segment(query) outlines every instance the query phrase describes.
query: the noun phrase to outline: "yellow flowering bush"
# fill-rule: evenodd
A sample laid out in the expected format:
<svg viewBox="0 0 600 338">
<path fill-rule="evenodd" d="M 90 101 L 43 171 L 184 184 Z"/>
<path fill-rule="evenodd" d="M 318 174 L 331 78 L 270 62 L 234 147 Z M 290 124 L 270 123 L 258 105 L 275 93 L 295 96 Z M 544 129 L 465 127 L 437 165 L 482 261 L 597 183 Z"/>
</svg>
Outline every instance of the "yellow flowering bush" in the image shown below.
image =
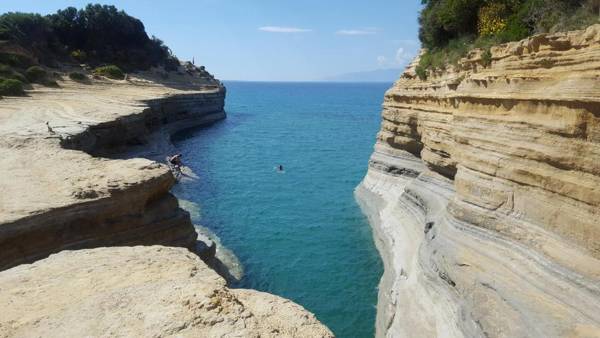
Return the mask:
<svg viewBox="0 0 600 338">
<path fill-rule="evenodd" d="M 478 18 L 478 25 L 477 25 L 479 36 L 486 36 L 493 35 L 502 31 L 507 27 L 507 23 L 503 16 L 506 10 L 506 5 L 499 3 L 490 3 L 480 8 Z"/>
</svg>

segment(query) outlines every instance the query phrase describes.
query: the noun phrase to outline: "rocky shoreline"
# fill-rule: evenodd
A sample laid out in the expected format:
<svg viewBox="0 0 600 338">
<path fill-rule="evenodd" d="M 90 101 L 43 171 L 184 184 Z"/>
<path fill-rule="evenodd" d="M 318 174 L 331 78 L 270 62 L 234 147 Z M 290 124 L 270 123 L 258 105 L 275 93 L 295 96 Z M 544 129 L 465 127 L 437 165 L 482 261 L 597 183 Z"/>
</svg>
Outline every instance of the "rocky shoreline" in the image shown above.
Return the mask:
<svg viewBox="0 0 600 338">
<path fill-rule="evenodd" d="M 186 212 L 179 208 L 176 198 L 168 191 L 176 182 L 166 166 L 141 159 L 120 161 L 97 157 L 98 154 L 109 154 L 129 145 L 148 144 L 149 140 L 166 142 L 169 134 L 181 129 L 206 124 L 225 117 L 224 108 L 225 91 L 222 87 L 195 92 L 166 95 L 162 98 L 142 101 L 136 108 L 140 113 L 117 116 L 114 120 L 86 125 L 79 124 L 74 121 L 62 121 L 74 125 L 60 125 L 52 120 L 48 121 L 52 136 L 48 145 L 56 149 L 52 161 L 59 161 L 63 153 L 68 153 L 63 161 L 65 165 L 75 162 L 79 165 L 90 165 L 90 170 L 94 170 L 92 162 L 100 162 L 107 172 L 97 174 L 99 179 L 84 177 L 79 178 L 88 182 L 83 186 L 70 184 L 71 203 L 53 206 L 47 210 L 31 210 L 28 215 L 0 224 L 0 245 L 3 249 L 0 255 L 0 267 L 7 268 L 36 260 L 66 249 L 76 249 L 124 245 L 168 245 L 185 247 L 193 250 L 196 245 L 196 232 Z M 131 176 L 121 175 L 120 165 L 124 165 L 130 171 L 139 171 Z M 79 150 L 77 156 L 66 149 Z M 37 145 L 31 157 L 36 159 Z M 27 151 L 27 147 L 19 149 L 19 154 Z M 149 137 L 159 132 L 161 137 Z M 110 109 L 109 105 L 96 109 Z M 32 176 L 29 182 L 39 178 Z M 96 155 L 92 157 L 81 152 Z"/>
<path fill-rule="evenodd" d="M 130 77 L 127 81 L 95 80 L 92 85 L 65 80 L 59 88 L 35 88 L 28 97 L 3 99 L 0 108 L 0 167 L 4 173 L 0 179 L 0 268 L 0 303 L 7 311 L 0 320 L 0 336 L 31 336 L 40 331 L 45 335 L 76 336 L 83 334 L 147 335 L 220 336 L 224 335 L 299 336 L 332 337 L 331 332 L 302 307 L 280 298 L 251 290 L 228 290 L 225 280 L 187 250 L 196 251 L 198 235 L 187 212 L 180 208 L 177 200 L 169 191 L 176 181 L 167 166 L 151 160 L 163 160 L 170 146 L 169 137 L 177 131 L 212 123 L 225 117 L 224 107 L 225 89 L 212 79 L 201 83 L 163 83 Z M 190 298 L 164 292 L 156 303 L 153 297 L 162 290 L 156 285 L 189 290 Z M 215 246 L 209 243 L 199 255 L 209 262 Z M 119 157 L 126 151 L 146 158 Z M 60 289 L 56 288 L 57 276 L 64 276 Z M 160 312 L 173 314 L 160 319 L 155 318 Z M 132 271 L 138 271 L 144 278 L 136 280 Z M 116 297 L 126 299 L 126 303 L 110 301 Z M 116 318 L 113 314 L 122 311 L 129 314 Z M 140 297 L 127 296 L 134 288 Z M 76 293 L 87 294 L 85 298 L 74 297 Z M 43 293 L 44 297 L 25 297 Z"/>
<path fill-rule="evenodd" d="M 600 88 L 598 84 L 600 64 L 600 24 L 582 31 L 537 35 L 522 41 L 493 47 L 489 66 L 482 58 L 483 51 L 473 51 L 455 67 L 433 73 L 424 81 L 415 74 L 416 60 L 386 94 L 382 115 L 383 121 L 366 177 L 356 191 L 356 196 L 374 228 L 374 236 L 384 262 L 385 272 L 380 285 L 376 337 L 590 337 L 600 335 L 600 227 L 600 202 L 597 188 L 600 184 Z"/>
</svg>

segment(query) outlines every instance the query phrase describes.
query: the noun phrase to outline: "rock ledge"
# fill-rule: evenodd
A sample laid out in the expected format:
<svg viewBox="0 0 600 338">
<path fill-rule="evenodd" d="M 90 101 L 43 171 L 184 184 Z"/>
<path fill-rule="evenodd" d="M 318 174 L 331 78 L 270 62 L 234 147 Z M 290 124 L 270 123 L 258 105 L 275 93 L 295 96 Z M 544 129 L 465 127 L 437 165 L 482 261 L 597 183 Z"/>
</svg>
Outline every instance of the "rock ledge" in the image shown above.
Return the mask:
<svg viewBox="0 0 600 338">
<path fill-rule="evenodd" d="M 94 336 L 111 337 L 141 336 L 156 337 L 333 337 L 332 333 L 303 308 L 288 300 L 258 291 L 230 289 L 225 286 L 225 281 L 196 256 L 183 248 L 153 247 L 117 247 L 61 252 L 46 259 L 0 272 L 0 306 L 3 310 L 0 319 L 0 337 L 39 337 L 43 336 L 72 337 Z"/>
</svg>

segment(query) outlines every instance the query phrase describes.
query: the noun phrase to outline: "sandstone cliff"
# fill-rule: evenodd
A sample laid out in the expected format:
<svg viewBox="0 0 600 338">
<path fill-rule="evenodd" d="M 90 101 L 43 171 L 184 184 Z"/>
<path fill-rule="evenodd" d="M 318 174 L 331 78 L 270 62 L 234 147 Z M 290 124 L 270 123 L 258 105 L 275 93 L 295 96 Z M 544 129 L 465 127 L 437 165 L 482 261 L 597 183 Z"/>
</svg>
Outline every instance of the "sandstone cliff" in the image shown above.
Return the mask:
<svg viewBox="0 0 600 338">
<path fill-rule="evenodd" d="M 303 308 L 285 299 L 253 290 L 230 289 L 225 286 L 225 281 L 196 256 L 183 248 L 141 247 L 104 248 L 62 252 L 30 265 L 23 265 L 0 272 L 0 306 L 3 310 L 0 319 L 0 337 L 106 337 L 110 336 L 129 337 L 333 337 L 332 333 Z"/>
<path fill-rule="evenodd" d="M 90 86 L 68 81 L 63 82 L 60 89 L 39 89 L 32 92 L 30 97 L 3 99 L 0 108 L 0 192 L 0 270 L 45 257 L 60 250 L 119 245 L 161 244 L 194 248 L 197 236 L 188 214 L 179 208 L 177 199 L 168 192 L 175 181 L 167 167 L 145 159 L 115 160 L 90 155 L 104 154 L 122 146 L 146 143 L 154 133 L 164 132 L 161 128 L 182 128 L 207 123 L 224 117 L 224 89 L 215 86 L 178 89 L 152 82 L 133 79 L 129 81 L 98 82 Z"/>
<path fill-rule="evenodd" d="M 600 337 L 600 24 L 582 31 L 537 36 L 492 48 L 492 64 L 486 66 L 481 51 L 473 51 L 455 67 L 429 75 L 427 80 L 418 79 L 412 64 L 385 96 L 382 125 L 366 177 L 357 190 L 357 197 L 373 224 L 376 240 L 384 260 L 385 273 L 380 286 L 377 332 L 378 337 Z"/>
<path fill-rule="evenodd" d="M 176 131 L 213 122 L 225 117 L 224 106 L 225 89 L 211 77 L 209 81 L 186 83 L 189 77 L 174 75 L 178 81 L 168 83 L 133 77 L 125 81 L 95 80 L 90 85 L 63 80 L 59 89 L 36 88 L 29 97 L 2 99 L 0 107 L 0 271 L 0 337 L 160 336 L 225 337 L 333 337 L 332 333 L 299 305 L 275 296 L 251 290 L 233 290 L 225 287 L 226 282 L 189 249 L 195 249 L 197 234 L 188 213 L 181 209 L 176 198 L 169 192 L 175 181 L 168 167 L 148 159 L 138 158 L 119 159 L 115 154 L 128 149 L 142 149 L 144 157 L 163 159 L 170 134 Z M 163 245 L 168 247 L 132 247 L 136 245 Z M 205 249 L 214 254 L 214 246 Z"/>
</svg>

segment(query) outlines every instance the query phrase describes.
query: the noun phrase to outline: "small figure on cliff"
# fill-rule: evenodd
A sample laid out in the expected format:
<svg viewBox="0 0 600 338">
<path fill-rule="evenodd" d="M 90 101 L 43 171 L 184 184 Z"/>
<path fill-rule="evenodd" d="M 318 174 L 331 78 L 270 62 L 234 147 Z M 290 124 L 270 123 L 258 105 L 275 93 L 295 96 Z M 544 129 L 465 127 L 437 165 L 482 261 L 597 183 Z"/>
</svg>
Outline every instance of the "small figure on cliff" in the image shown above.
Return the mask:
<svg viewBox="0 0 600 338">
<path fill-rule="evenodd" d="M 169 162 L 174 166 L 178 168 L 179 168 L 183 165 L 181 160 L 182 154 L 179 153 L 169 157 Z"/>
<path fill-rule="evenodd" d="M 54 130 L 52 128 L 49 123 L 49 121 L 46 121 L 45 123 L 47 127 L 49 133 L 51 134 L 55 134 Z"/>
<path fill-rule="evenodd" d="M 183 165 L 181 158 L 183 154 L 179 153 L 167 158 L 168 162 L 176 177 L 178 179 L 182 172 L 181 168 Z"/>
</svg>

